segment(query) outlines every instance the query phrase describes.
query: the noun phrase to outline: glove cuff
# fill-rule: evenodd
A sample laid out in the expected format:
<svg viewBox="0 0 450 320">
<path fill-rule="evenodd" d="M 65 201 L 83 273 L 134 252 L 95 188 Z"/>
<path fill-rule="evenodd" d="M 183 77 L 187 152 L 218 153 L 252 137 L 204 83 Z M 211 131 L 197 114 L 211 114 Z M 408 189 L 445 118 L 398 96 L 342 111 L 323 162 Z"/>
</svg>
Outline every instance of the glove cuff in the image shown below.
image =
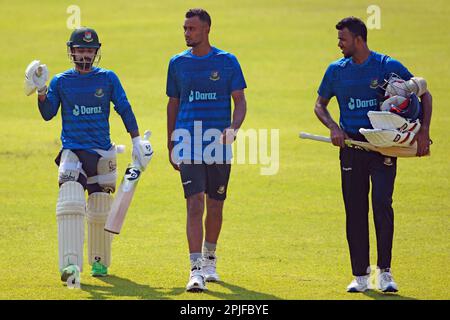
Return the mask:
<svg viewBox="0 0 450 320">
<path fill-rule="evenodd" d="M 38 87 L 37 92 L 37 94 L 40 95 L 46 95 L 47 93 L 48 88 L 45 84 L 44 86 L 39 89 Z"/>
<path fill-rule="evenodd" d="M 139 144 L 140 140 L 141 142 L 141 137 L 139 136 L 132 138 L 132 142 L 134 146 L 135 145 Z"/>
</svg>

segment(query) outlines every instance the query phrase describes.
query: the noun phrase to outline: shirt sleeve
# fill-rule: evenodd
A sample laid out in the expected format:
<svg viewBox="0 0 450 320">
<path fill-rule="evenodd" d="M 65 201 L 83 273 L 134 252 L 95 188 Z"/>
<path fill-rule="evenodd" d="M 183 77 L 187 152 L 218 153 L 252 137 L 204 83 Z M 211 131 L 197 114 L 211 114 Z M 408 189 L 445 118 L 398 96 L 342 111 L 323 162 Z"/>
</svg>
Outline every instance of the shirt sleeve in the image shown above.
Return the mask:
<svg viewBox="0 0 450 320">
<path fill-rule="evenodd" d="M 38 100 L 38 104 L 39 110 L 43 119 L 47 121 L 53 118 L 57 114 L 61 101 L 57 86 L 58 81 L 58 77 L 53 77 L 49 85 L 47 94 L 46 99 L 42 102 Z"/>
<path fill-rule="evenodd" d="M 320 96 L 326 99 L 331 99 L 335 94 L 333 89 L 332 76 L 333 71 L 333 67 L 330 65 L 327 69 L 325 73 L 319 88 L 318 91 L 319 96 Z"/>
<path fill-rule="evenodd" d="M 169 97 L 176 98 L 180 98 L 180 89 L 178 85 L 176 74 L 176 70 L 175 69 L 173 60 L 172 59 L 169 63 L 167 78 L 166 91 L 167 96 Z"/>
<path fill-rule="evenodd" d="M 410 72 L 402 63 L 397 60 L 390 57 L 389 56 L 386 62 L 386 68 L 385 79 L 388 79 L 391 73 L 394 73 L 404 80 L 409 80 L 414 76 Z"/>
<path fill-rule="evenodd" d="M 128 100 L 125 92 L 122 86 L 118 77 L 113 71 L 108 72 L 108 76 L 111 82 L 112 88 L 111 100 L 114 104 L 114 108 L 116 112 L 120 115 L 125 126 L 128 132 L 130 132 L 138 130 L 137 122 L 131 106 Z"/>
<path fill-rule="evenodd" d="M 247 87 L 243 73 L 240 65 L 237 59 L 234 55 L 229 55 L 231 56 L 231 60 L 232 66 L 233 71 L 231 79 L 231 92 L 238 90 L 241 90 L 247 88 Z"/>
</svg>

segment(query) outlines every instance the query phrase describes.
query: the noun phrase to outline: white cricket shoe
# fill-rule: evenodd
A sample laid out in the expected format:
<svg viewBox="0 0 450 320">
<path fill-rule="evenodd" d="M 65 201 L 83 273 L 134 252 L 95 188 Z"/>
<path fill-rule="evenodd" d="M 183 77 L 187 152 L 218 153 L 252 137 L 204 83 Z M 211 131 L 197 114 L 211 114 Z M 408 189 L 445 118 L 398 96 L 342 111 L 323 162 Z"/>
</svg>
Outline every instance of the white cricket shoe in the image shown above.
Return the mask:
<svg viewBox="0 0 450 320">
<path fill-rule="evenodd" d="M 379 290 L 383 292 L 396 292 L 398 291 L 398 287 L 396 283 L 393 278 L 392 274 L 388 268 L 386 271 L 382 272 L 380 270 L 380 274 L 378 276 L 378 280 L 377 285 Z"/>
<path fill-rule="evenodd" d="M 370 273 L 369 275 L 361 276 L 356 276 L 354 280 L 347 286 L 347 292 L 352 292 L 350 293 L 359 292 L 364 292 L 369 289 L 370 289 Z"/>
<path fill-rule="evenodd" d="M 205 279 L 205 281 L 210 282 L 216 282 L 220 281 L 220 279 L 216 271 L 216 266 L 217 258 L 215 254 L 207 253 L 209 254 L 204 255 L 202 261 L 202 268 Z"/>
<path fill-rule="evenodd" d="M 201 266 L 201 260 L 199 259 L 193 266 L 190 273 L 190 277 L 188 283 L 186 287 L 186 291 L 191 292 L 202 292 L 207 289 L 206 287 L 205 280 Z"/>
</svg>

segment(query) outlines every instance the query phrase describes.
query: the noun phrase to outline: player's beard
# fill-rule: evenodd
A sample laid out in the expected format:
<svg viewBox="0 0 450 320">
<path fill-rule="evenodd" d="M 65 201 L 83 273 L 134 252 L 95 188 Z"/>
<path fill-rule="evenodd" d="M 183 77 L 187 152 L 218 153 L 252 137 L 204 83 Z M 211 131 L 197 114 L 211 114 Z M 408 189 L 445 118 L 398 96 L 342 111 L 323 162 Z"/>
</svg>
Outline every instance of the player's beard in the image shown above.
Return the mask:
<svg viewBox="0 0 450 320">
<path fill-rule="evenodd" d="M 351 58 L 354 54 L 354 50 L 343 50 L 342 52 L 344 56 L 344 58 Z"/>
<path fill-rule="evenodd" d="M 84 71 L 88 71 L 91 70 L 95 58 L 92 58 L 84 56 L 82 57 L 78 57 L 78 59 L 75 58 L 77 57 L 74 57 L 74 61 L 77 67 L 82 70 Z"/>
<path fill-rule="evenodd" d="M 186 40 L 186 44 L 188 47 L 192 47 L 193 48 L 199 45 L 200 43 L 201 42 L 196 42 L 192 41 L 188 42 L 188 40 Z"/>
</svg>

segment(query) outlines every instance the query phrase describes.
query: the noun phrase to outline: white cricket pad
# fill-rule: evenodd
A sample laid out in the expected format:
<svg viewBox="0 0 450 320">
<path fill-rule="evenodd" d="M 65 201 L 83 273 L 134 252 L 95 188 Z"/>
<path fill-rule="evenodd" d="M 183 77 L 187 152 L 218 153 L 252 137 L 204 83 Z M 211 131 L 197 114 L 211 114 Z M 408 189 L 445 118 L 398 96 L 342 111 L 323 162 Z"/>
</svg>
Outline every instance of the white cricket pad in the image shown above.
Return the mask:
<svg viewBox="0 0 450 320">
<path fill-rule="evenodd" d="M 401 132 L 408 132 L 406 131 L 412 132 L 415 134 L 419 131 L 420 127 L 420 123 L 419 119 L 414 120 L 416 121 L 411 121 L 394 113 L 387 111 L 369 111 L 368 116 L 372 126 L 375 129 L 388 129 L 397 130 Z"/>
<path fill-rule="evenodd" d="M 109 192 L 113 193 L 116 189 L 117 173 L 117 156 L 118 150 L 114 144 L 109 150 L 94 149 L 101 157 L 99 158 L 97 166 L 97 176 L 88 177 L 87 183 L 90 184 L 98 183 L 104 192 Z"/>
<path fill-rule="evenodd" d="M 61 154 L 60 160 L 58 180 L 60 184 L 70 181 L 78 181 L 79 175 L 80 173 L 86 176 L 85 172 L 82 168 L 82 164 L 79 160 L 78 156 L 75 153 L 68 149 L 64 149 Z"/>
<path fill-rule="evenodd" d="M 100 262 L 107 267 L 109 267 L 111 262 L 111 245 L 113 237 L 111 233 L 104 231 L 104 226 L 111 209 L 112 197 L 110 194 L 102 192 L 96 192 L 89 195 L 87 209 L 88 237 L 88 252 L 89 264 L 92 264 L 96 261 Z"/>
<path fill-rule="evenodd" d="M 59 263 L 59 268 L 61 270 L 71 264 L 76 265 L 82 270 L 83 262 L 84 227 L 84 221 L 86 204 L 83 186 L 79 183 L 74 181 L 69 181 L 62 184 L 59 191 L 59 195 L 56 208 L 56 213 L 58 229 Z"/>
<path fill-rule="evenodd" d="M 375 146 L 380 147 L 389 147 L 394 146 L 409 147 L 409 143 L 411 142 L 415 135 L 411 132 L 401 132 L 397 130 L 373 129 L 366 129 L 362 128 L 358 131 L 364 135 L 368 142 Z"/>
</svg>

